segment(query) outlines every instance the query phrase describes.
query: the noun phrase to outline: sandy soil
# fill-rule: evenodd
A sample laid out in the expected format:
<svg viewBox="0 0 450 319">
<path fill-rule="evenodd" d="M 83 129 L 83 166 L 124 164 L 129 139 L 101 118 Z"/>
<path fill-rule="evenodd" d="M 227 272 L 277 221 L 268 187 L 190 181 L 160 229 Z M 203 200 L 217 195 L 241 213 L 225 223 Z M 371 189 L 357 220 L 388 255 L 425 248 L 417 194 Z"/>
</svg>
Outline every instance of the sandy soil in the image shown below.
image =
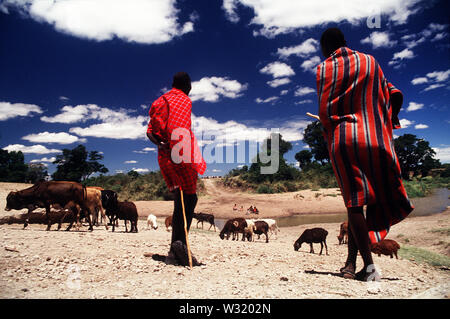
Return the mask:
<svg viewBox="0 0 450 319">
<path fill-rule="evenodd" d="M 345 260 L 347 247 L 339 244 L 336 238 L 339 228 L 339 223 L 316 224 L 282 228 L 279 234 L 267 243 L 262 239 L 250 242 L 220 240 L 217 232 L 191 228 L 190 241 L 193 254 L 206 265 L 192 268 L 163 264 L 143 255 L 150 253 L 167 254 L 171 234 L 163 226 L 165 212 L 162 204 L 150 202 L 148 210 L 158 216 L 159 229 L 155 230 L 146 230 L 145 220 L 139 220 L 139 234 L 124 233 L 123 223 L 115 233 L 98 226 L 89 233 L 86 226 L 79 231 L 45 231 L 45 225 L 31 225 L 25 230 L 18 224 L 0 226 L 0 298 L 367 298 L 450 298 L 450 271 L 408 260 L 374 256 L 374 260 L 382 275 L 382 281 L 376 284 L 344 279 L 337 275 Z M 450 209 L 443 213 L 430 216 L 409 218 L 392 228 L 389 237 L 398 240 L 402 246 L 407 238 L 408 244 L 449 255 L 441 242 L 450 242 L 449 235 L 430 231 L 450 227 Z M 243 194 L 235 199 L 248 199 L 248 205 L 256 204 L 264 216 L 274 217 L 269 210 L 269 202 L 278 202 L 278 208 L 272 211 L 287 215 L 293 212 L 302 212 L 300 203 L 307 203 L 308 209 L 317 212 L 323 211 L 318 206 L 341 198 L 324 196 L 322 200 L 309 200 L 305 197 L 294 204 L 285 202 L 294 200 L 291 193 L 276 196 Z M 293 243 L 305 228 L 322 227 L 328 230 L 328 255 L 319 255 L 320 245 L 315 245 L 315 254 L 309 253 L 309 246 L 303 245 L 298 252 L 293 251 Z M 220 189 L 210 189 L 208 184 L 209 196 L 200 198 L 199 207 L 208 207 L 205 203 L 216 203 L 216 207 L 226 207 L 229 211 L 220 216 L 235 215 L 232 210 L 233 201 L 227 203 L 213 195 L 224 195 Z M 1 184 L 0 185 L 0 216 L 7 215 L 3 210 L 6 194 L 13 188 L 21 189 L 29 185 Z M 166 209 L 172 210 L 168 201 Z M 267 204 L 260 204 L 265 199 Z"/>
</svg>

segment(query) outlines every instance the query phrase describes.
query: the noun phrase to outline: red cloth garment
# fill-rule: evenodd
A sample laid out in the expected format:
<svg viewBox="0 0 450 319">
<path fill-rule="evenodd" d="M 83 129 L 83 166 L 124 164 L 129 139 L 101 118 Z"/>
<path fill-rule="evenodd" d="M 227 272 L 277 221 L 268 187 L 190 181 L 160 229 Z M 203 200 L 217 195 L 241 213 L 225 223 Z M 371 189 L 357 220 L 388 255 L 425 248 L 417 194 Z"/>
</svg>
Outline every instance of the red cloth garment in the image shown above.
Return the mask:
<svg viewBox="0 0 450 319">
<path fill-rule="evenodd" d="M 182 189 L 186 194 L 196 194 L 197 173 L 202 174 L 206 171 L 206 164 L 202 156 L 195 137 L 191 129 L 191 117 L 192 103 L 189 97 L 185 93 L 180 90 L 174 88 L 163 95 L 154 102 L 149 111 L 150 119 L 148 126 L 147 133 L 151 133 L 164 142 L 169 144 L 167 148 L 158 147 L 158 162 L 163 176 L 169 189 L 172 190 L 180 185 Z M 178 138 L 172 139 L 173 134 L 179 133 L 183 134 Z M 189 151 L 190 155 L 184 154 L 184 150 Z M 174 150 L 174 160 L 172 157 L 172 150 Z"/>
<path fill-rule="evenodd" d="M 390 100 L 391 94 L 402 93 L 387 81 L 379 65 L 372 56 L 355 51 L 342 46 L 317 67 L 317 86 L 319 101 L 319 116 L 324 129 L 324 133 L 333 169 L 343 196 L 346 207 L 355 207 L 367 205 L 366 218 L 371 242 L 378 242 L 386 236 L 390 227 L 405 218 L 413 209 L 402 183 L 400 165 L 394 149 L 392 128 L 399 128 L 397 110 L 393 113 Z"/>
</svg>

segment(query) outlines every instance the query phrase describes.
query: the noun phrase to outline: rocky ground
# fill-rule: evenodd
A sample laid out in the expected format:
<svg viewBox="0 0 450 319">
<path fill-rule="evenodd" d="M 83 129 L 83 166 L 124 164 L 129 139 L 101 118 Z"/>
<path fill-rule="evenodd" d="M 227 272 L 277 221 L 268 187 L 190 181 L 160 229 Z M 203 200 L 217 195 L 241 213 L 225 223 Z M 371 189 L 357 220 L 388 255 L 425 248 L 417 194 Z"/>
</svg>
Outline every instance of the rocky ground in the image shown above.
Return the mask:
<svg viewBox="0 0 450 319">
<path fill-rule="evenodd" d="M 283 227 L 277 237 L 271 236 L 269 244 L 262 239 L 252 242 L 220 240 L 217 232 L 198 229 L 193 228 L 189 234 L 192 252 L 205 266 L 190 268 L 163 264 L 145 256 L 152 253 L 167 254 L 171 233 L 166 231 L 163 225 L 164 217 L 158 217 L 160 227 L 156 230 L 146 230 L 146 221 L 139 220 L 139 233 L 125 233 L 122 223 L 115 233 L 102 227 L 95 227 L 94 232 L 88 232 L 86 225 L 79 231 L 45 231 L 46 225 L 33 224 L 24 230 L 20 224 L 0 225 L 0 298 L 239 298 L 446 298 L 450 297 L 450 273 L 447 269 L 404 259 L 391 259 L 386 256 L 374 256 L 374 260 L 382 275 L 380 283 L 369 283 L 343 279 L 339 276 L 338 271 L 345 261 L 347 246 L 338 244 L 337 238 L 339 223 L 332 223 Z M 440 232 L 435 230 L 450 228 L 450 209 L 443 213 L 430 216 L 409 218 L 392 228 L 388 237 L 399 241 L 400 245 L 409 244 L 449 256 L 445 243 L 450 242 L 448 231 Z M 305 228 L 322 227 L 328 230 L 328 255 L 319 255 L 320 245 L 316 244 L 314 254 L 309 253 L 309 246 L 303 245 L 297 253 L 292 245 Z"/>
</svg>

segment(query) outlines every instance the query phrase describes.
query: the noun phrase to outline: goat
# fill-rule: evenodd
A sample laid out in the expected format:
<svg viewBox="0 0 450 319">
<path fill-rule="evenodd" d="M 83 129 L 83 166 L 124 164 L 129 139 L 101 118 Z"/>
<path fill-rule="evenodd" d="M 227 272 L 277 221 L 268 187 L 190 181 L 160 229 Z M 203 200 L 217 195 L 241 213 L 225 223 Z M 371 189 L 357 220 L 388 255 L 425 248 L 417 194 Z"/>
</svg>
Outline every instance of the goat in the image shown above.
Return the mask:
<svg viewBox="0 0 450 319">
<path fill-rule="evenodd" d="M 279 232 L 279 228 L 278 227 L 275 219 L 257 219 L 257 221 L 263 221 L 267 223 L 269 227 L 269 236 L 270 238 L 273 233 L 277 238 L 277 233 Z"/>
<path fill-rule="evenodd" d="M 398 259 L 397 252 L 399 248 L 400 250 L 400 246 L 396 241 L 388 239 L 385 239 L 377 243 L 372 243 L 371 246 L 371 251 L 379 256 L 381 256 L 381 254 L 386 255 L 391 257 L 392 259 L 394 254 L 397 260 Z"/>
<path fill-rule="evenodd" d="M 253 234 L 255 227 L 255 225 L 254 220 L 250 219 L 245 219 L 246 223 L 247 221 L 247 226 L 244 230 L 244 233 L 247 238 L 248 241 L 253 241 Z"/>
<path fill-rule="evenodd" d="M 172 223 L 172 216 L 172 215 L 165 218 L 165 223 L 166 229 L 168 232 L 169 230 L 170 232 L 169 227 L 171 227 Z"/>
<path fill-rule="evenodd" d="M 223 240 L 226 234 L 228 241 L 230 233 L 234 234 L 232 240 L 238 240 L 238 234 L 241 233 L 243 234 L 242 239 L 244 242 L 245 238 L 245 228 L 247 227 L 247 223 L 245 219 L 243 218 L 235 218 L 227 221 L 221 231 L 219 235 L 222 240 Z"/>
<path fill-rule="evenodd" d="M 343 222 L 340 226 L 340 232 L 338 236 L 337 237 L 339 241 L 339 245 L 344 244 L 346 244 L 348 241 L 348 222 Z"/>
<path fill-rule="evenodd" d="M 254 224 L 254 228 L 253 233 L 257 234 L 259 239 L 261 234 L 264 234 L 266 237 L 266 243 L 268 243 L 269 242 L 268 237 L 269 239 L 268 233 L 269 229 L 269 225 L 264 221 L 255 221 Z"/>
<path fill-rule="evenodd" d="M 155 229 L 156 230 L 158 228 L 156 216 L 152 214 L 149 214 L 147 218 L 147 230 L 151 229 Z"/>
<path fill-rule="evenodd" d="M 202 227 L 203 230 L 203 222 L 205 221 L 211 224 L 208 230 L 210 230 L 210 228 L 214 226 L 214 231 L 216 231 L 216 229 L 214 219 L 214 215 L 205 213 L 194 213 L 193 216 L 193 218 L 197 219 L 197 226 L 196 226 L 198 229 L 198 225 L 201 221 Z"/>
<path fill-rule="evenodd" d="M 320 256 L 322 253 L 324 243 L 325 245 L 326 251 L 326 255 L 328 255 L 328 252 L 326 242 L 326 237 L 328 233 L 325 229 L 321 228 L 314 228 L 312 229 L 306 229 L 297 240 L 294 244 L 294 250 L 297 251 L 301 248 L 302 243 L 309 243 L 310 245 L 310 253 L 314 253 L 313 247 L 313 243 L 320 243 L 321 245 L 321 250 L 319 254 Z"/>
</svg>

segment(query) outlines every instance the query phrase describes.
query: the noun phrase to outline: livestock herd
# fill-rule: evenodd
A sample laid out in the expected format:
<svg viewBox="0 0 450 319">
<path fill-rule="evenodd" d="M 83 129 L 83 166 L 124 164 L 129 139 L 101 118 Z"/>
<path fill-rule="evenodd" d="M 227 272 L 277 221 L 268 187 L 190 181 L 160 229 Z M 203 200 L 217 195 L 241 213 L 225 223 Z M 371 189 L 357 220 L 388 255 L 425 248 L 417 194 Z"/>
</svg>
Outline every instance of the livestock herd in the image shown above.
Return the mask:
<svg viewBox="0 0 450 319">
<path fill-rule="evenodd" d="M 37 208 L 45 208 L 45 213 L 48 231 L 55 219 L 50 217 L 51 213 L 51 207 L 59 212 L 58 231 L 63 222 L 70 222 L 66 231 L 70 230 L 75 221 L 77 230 L 83 217 L 89 223 L 89 231 L 93 231 L 93 225 L 99 226 L 99 214 L 108 231 L 108 224 L 112 226 L 112 231 L 114 231 L 119 219 L 125 221 L 125 231 L 128 232 L 127 221 L 131 223 L 130 232 L 138 232 L 137 224 L 138 220 L 138 214 L 136 206 L 133 202 L 119 201 L 117 193 L 111 190 L 105 190 L 99 187 L 85 187 L 76 182 L 58 181 L 40 181 L 30 187 L 20 191 L 10 192 L 7 197 L 6 211 L 28 209 L 24 223 L 24 228 L 27 227 L 31 213 Z M 263 234 L 267 244 L 272 235 L 277 236 L 279 229 L 274 219 L 246 219 L 238 217 L 226 221 L 220 232 L 219 237 L 228 240 L 232 235 L 232 240 L 238 240 L 239 234 L 242 234 L 242 240 L 254 241 L 254 236 L 258 234 L 258 240 Z M 327 231 L 321 227 L 320 228 L 306 229 L 294 243 L 294 250 L 298 251 L 303 243 L 310 244 L 310 253 L 314 253 L 313 243 L 321 243 L 321 249 L 319 255 L 321 255 L 324 245 L 328 256 L 328 248 L 326 243 Z M 397 252 L 400 247 L 396 241 L 386 239 L 376 244 L 372 244 L 372 252 L 378 255 L 382 254 L 397 258 Z M 197 221 L 197 228 L 205 222 L 210 224 L 209 230 L 213 227 L 216 232 L 214 215 L 203 213 L 193 213 Z M 340 231 L 338 237 L 339 245 L 348 243 L 348 222 L 340 224 Z M 158 229 L 156 217 L 150 213 L 147 220 L 147 229 Z M 171 215 L 164 220 L 167 231 L 171 225 Z M 109 223 L 105 220 L 109 217 Z"/>
</svg>

